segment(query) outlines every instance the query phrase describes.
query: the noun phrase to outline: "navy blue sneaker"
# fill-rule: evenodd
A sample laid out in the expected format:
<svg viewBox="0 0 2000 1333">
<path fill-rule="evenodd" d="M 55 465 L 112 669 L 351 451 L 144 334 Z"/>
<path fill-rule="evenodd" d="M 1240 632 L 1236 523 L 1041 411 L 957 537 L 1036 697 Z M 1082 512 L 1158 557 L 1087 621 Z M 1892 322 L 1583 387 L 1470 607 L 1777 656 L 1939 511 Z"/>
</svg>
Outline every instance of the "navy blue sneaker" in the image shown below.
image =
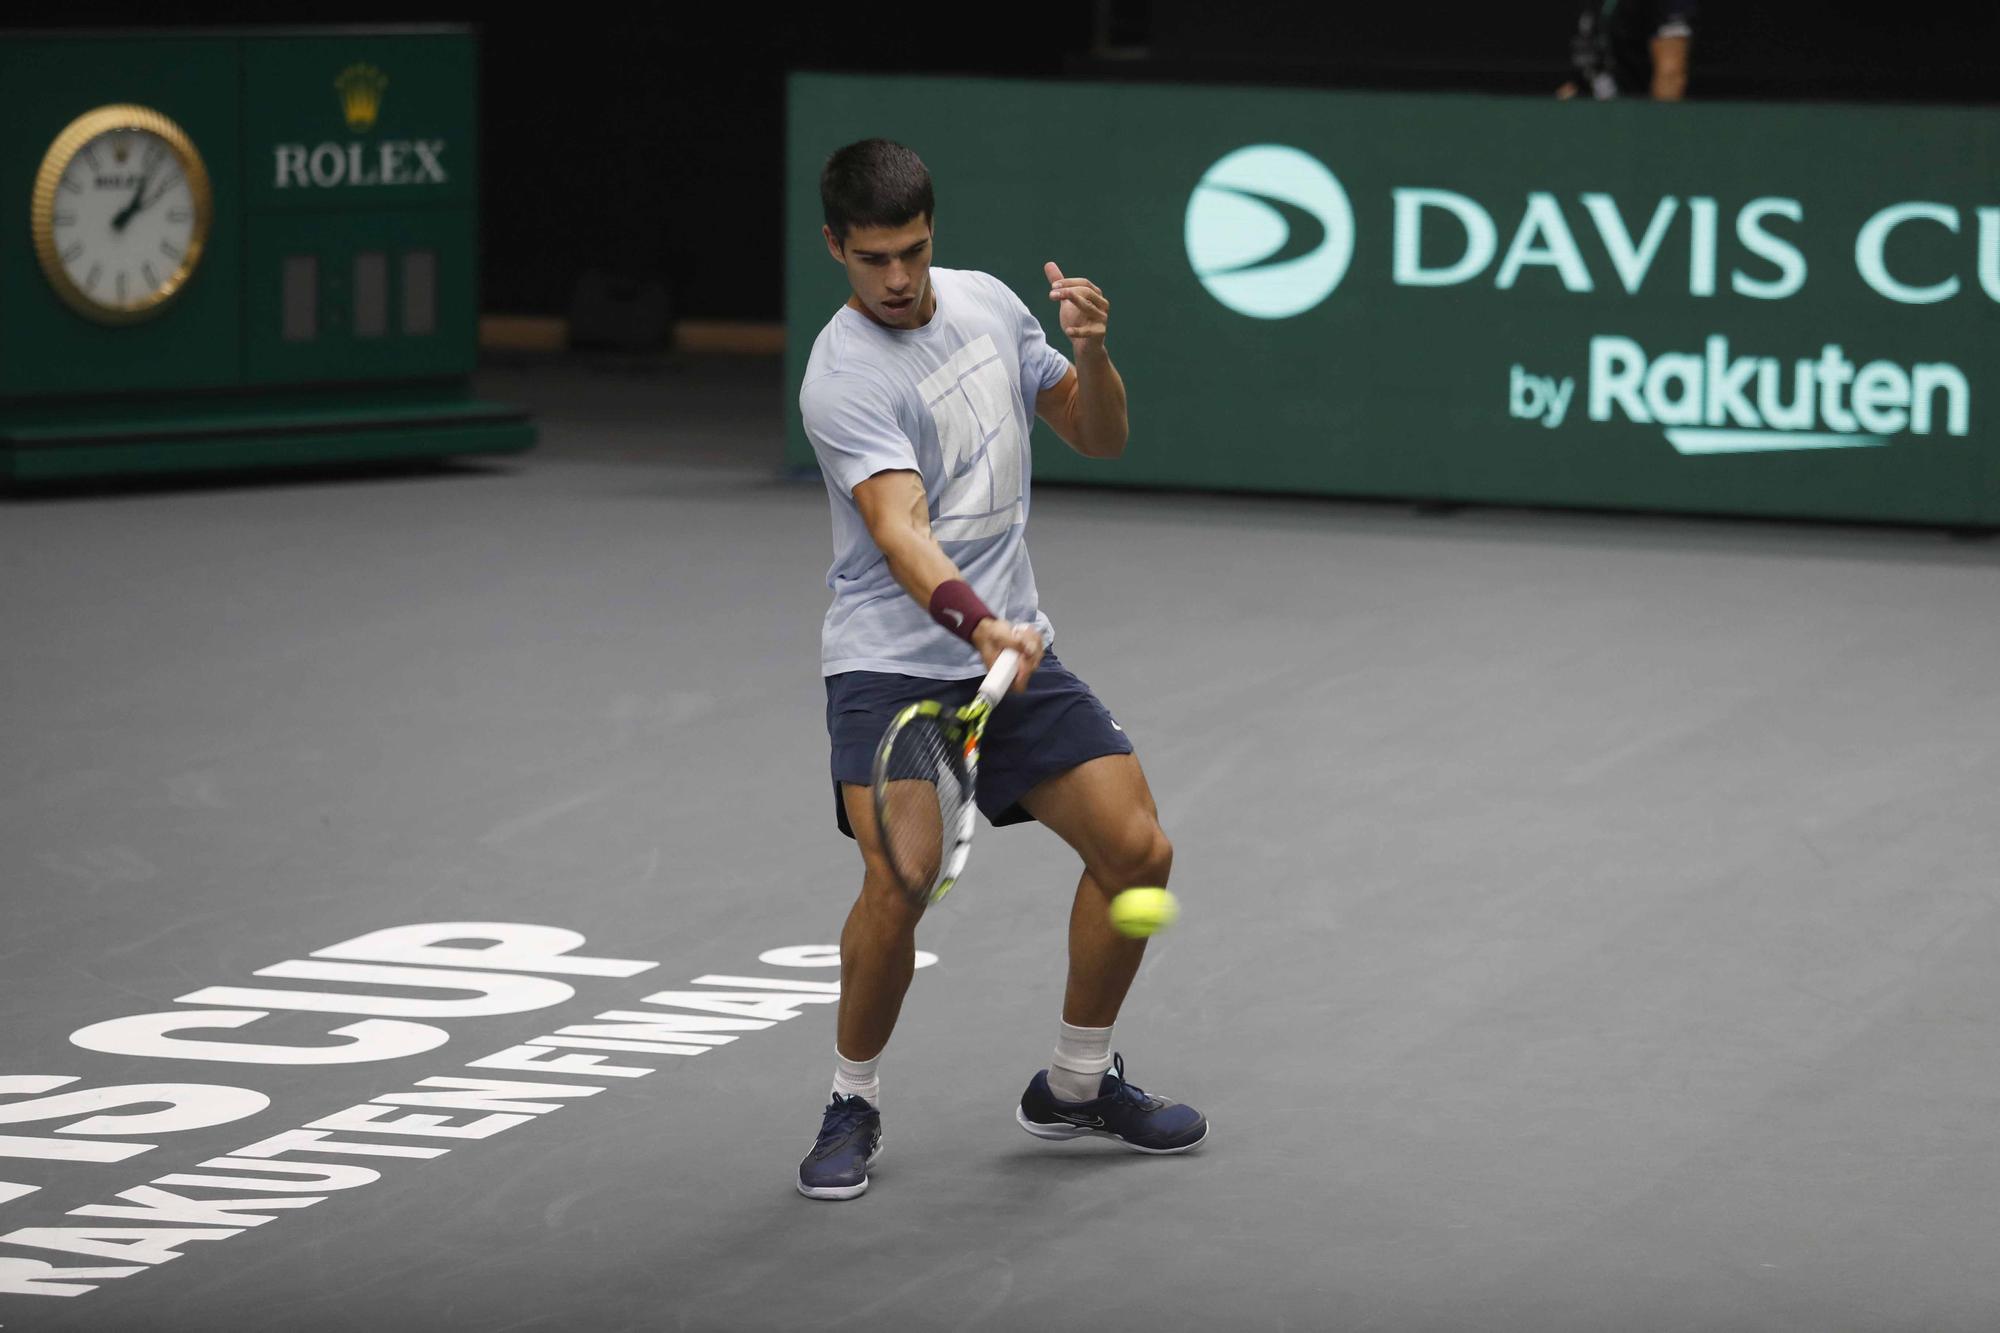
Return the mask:
<svg viewBox="0 0 2000 1333">
<path fill-rule="evenodd" d="M 810 1198 L 840 1200 L 855 1198 L 868 1189 L 868 1170 L 880 1157 L 882 1140 L 880 1111 L 864 1098 L 835 1093 L 826 1108 L 815 1147 L 799 1165 L 798 1192 Z"/>
<path fill-rule="evenodd" d="M 1063 1140 L 1089 1136 L 1113 1138 L 1140 1152 L 1167 1154 L 1190 1151 L 1204 1141 L 1209 1128 L 1205 1117 L 1190 1107 L 1145 1092 L 1125 1080 L 1122 1055 L 1115 1055 L 1113 1069 L 1104 1074 L 1098 1098 L 1077 1102 L 1058 1100 L 1049 1087 L 1047 1070 L 1038 1071 L 1025 1092 L 1015 1117 L 1023 1129 L 1041 1139 Z"/>
</svg>

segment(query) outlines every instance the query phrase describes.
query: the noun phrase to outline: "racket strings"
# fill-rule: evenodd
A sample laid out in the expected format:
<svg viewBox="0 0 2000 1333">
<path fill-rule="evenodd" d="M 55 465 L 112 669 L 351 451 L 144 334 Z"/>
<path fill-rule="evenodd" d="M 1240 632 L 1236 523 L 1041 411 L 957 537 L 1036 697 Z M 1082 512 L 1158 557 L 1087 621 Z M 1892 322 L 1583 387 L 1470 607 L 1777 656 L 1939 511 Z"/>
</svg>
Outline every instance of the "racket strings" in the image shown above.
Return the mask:
<svg viewBox="0 0 2000 1333">
<path fill-rule="evenodd" d="M 893 736 L 883 760 L 878 812 L 885 849 L 892 869 L 906 890 L 916 896 L 934 892 L 956 844 L 973 797 L 972 778 L 966 759 L 965 730 L 936 717 L 921 716 L 910 719 Z"/>
</svg>

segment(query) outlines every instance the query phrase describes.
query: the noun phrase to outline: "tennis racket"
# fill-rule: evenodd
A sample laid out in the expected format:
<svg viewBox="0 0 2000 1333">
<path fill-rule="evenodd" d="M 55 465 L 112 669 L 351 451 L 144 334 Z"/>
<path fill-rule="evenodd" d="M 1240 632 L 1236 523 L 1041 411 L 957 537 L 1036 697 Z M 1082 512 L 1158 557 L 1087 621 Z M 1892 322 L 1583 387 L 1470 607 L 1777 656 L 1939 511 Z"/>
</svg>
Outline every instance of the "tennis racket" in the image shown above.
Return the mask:
<svg viewBox="0 0 2000 1333">
<path fill-rule="evenodd" d="M 947 894 L 963 872 L 975 826 L 975 791 L 980 743 L 994 707 L 1012 685 L 1019 665 L 1020 654 L 1011 648 L 1000 653 L 971 701 L 959 708 L 930 699 L 909 705 L 895 716 L 877 749 L 872 778 L 874 807 L 886 857 L 899 884 L 915 903 L 928 906 Z"/>
</svg>

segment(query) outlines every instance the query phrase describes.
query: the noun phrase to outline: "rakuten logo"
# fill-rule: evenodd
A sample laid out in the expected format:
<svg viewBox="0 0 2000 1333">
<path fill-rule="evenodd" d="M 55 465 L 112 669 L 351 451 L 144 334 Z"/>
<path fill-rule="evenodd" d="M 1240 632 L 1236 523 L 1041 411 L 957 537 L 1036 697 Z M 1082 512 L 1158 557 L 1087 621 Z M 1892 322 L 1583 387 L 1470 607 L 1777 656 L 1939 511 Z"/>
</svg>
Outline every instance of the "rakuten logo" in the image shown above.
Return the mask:
<svg viewBox="0 0 2000 1333">
<path fill-rule="evenodd" d="M 1612 335 L 1590 339 L 1587 409 L 1590 420 L 1606 423 L 1621 415 L 1634 423 L 1664 425 L 1666 438 L 1683 454 L 1877 446 L 1898 434 L 1929 435 L 1941 426 L 1952 437 L 1969 434 L 1970 388 L 1964 372 L 1949 363 L 1920 363 L 1908 368 L 1880 359 L 1856 367 L 1838 344 L 1826 344 L 1817 357 L 1786 362 L 1771 356 L 1733 356 L 1726 336 L 1711 335 L 1702 352 L 1669 351 L 1650 356 L 1634 339 Z"/>
</svg>

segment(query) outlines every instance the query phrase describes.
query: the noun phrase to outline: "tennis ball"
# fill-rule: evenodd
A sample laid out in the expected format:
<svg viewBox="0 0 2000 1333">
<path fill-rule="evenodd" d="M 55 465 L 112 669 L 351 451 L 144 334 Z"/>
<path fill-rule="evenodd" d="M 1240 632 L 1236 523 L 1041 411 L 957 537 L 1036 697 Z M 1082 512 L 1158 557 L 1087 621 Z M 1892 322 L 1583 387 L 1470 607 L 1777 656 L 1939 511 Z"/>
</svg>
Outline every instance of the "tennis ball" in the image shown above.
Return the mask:
<svg viewBox="0 0 2000 1333">
<path fill-rule="evenodd" d="M 1179 903 L 1170 891 L 1157 887 L 1140 887 L 1127 889 L 1114 896 L 1108 912 L 1114 928 L 1126 936 L 1137 938 L 1150 936 L 1173 925 L 1179 916 Z"/>
</svg>

